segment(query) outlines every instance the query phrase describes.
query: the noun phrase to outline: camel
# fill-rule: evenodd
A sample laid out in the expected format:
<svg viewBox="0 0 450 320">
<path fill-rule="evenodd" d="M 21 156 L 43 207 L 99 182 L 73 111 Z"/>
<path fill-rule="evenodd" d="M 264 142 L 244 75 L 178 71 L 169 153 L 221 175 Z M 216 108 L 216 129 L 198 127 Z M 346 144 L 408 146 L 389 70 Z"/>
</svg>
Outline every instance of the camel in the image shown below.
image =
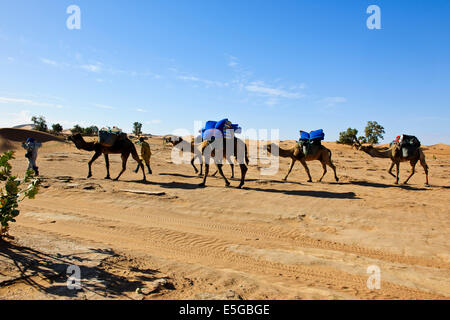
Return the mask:
<svg viewBox="0 0 450 320">
<path fill-rule="evenodd" d="M 107 172 L 105 179 L 110 179 L 109 164 L 109 154 L 121 154 L 122 162 L 122 170 L 114 181 L 117 181 L 126 169 L 126 165 L 128 158 L 131 153 L 133 159 L 137 161 L 142 170 L 143 176 L 143 181 L 146 181 L 146 178 L 143 164 L 139 157 L 135 147 L 131 140 L 124 138 L 116 141 L 112 147 L 106 147 L 97 142 L 86 142 L 80 134 L 76 134 L 68 137 L 68 139 L 74 143 L 77 148 L 82 150 L 89 151 L 95 151 L 94 155 L 88 164 L 89 172 L 87 178 L 92 177 L 92 172 L 91 167 L 93 162 L 99 158 L 102 154 L 104 155 Z"/>
<path fill-rule="evenodd" d="M 234 156 L 239 165 L 241 172 L 241 179 L 238 188 L 242 188 L 245 181 L 245 176 L 248 170 L 247 166 L 249 162 L 247 145 L 241 140 L 233 136 L 233 141 L 224 137 L 216 138 L 210 141 L 206 140 L 201 143 L 199 149 L 200 147 L 201 152 L 205 159 L 205 172 L 202 183 L 198 185 L 205 188 L 206 182 L 209 171 L 211 157 L 213 157 L 215 161 L 218 170 L 225 182 L 225 186 L 229 188 L 230 184 L 225 176 L 222 169 L 222 159 L 230 159 L 230 156 Z M 232 143 L 232 150 L 229 149 Z"/>
<path fill-rule="evenodd" d="M 203 176 L 203 163 L 202 154 L 200 148 L 202 141 L 201 135 L 193 139 L 189 142 L 185 140 L 181 137 L 173 136 L 168 136 L 164 138 L 164 142 L 172 144 L 172 147 L 176 147 L 180 149 L 185 151 L 189 150 L 192 155 L 191 162 L 190 162 L 193 167 L 196 174 L 198 173 L 198 176 Z M 234 164 L 230 158 L 227 158 L 231 168 L 232 174 L 230 179 L 234 179 Z M 197 158 L 200 162 L 200 173 L 194 163 Z M 219 170 L 215 170 L 217 171 L 210 176 L 216 176 Z"/>
<path fill-rule="evenodd" d="M 279 148 L 279 156 L 285 158 L 291 158 L 291 162 L 290 167 L 287 174 L 283 179 L 283 181 L 287 181 L 288 177 L 291 172 L 296 161 L 300 161 L 303 166 L 304 167 L 309 179 L 308 182 L 312 182 L 312 178 L 308 167 L 306 161 L 314 161 L 316 160 L 321 162 L 323 169 L 323 174 L 319 181 L 320 183 L 327 172 L 327 165 L 333 169 L 336 182 L 340 179 L 337 177 L 336 168 L 331 159 L 332 154 L 329 149 L 321 145 L 315 154 L 308 154 L 306 157 L 298 142 L 295 145 L 289 149 L 283 149 L 272 143 L 267 145 L 267 151 L 272 152 L 273 148 Z"/>
<path fill-rule="evenodd" d="M 404 182 L 403 184 L 407 184 L 408 182 L 415 173 L 415 168 L 416 164 L 420 161 L 420 163 L 424 169 L 426 176 L 426 181 L 425 185 L 429 186 L 428 175 L 428 168 L 422 148 L 418 147 L 415 151 L 413 155 L 406 157 L 403 156 L 401 148 L 398 144 L 393 144 L 390 148 L 386 147 L 382 148 L 371 145 L 363 145 L 354 137 L 354 145 L 358 151 L 362 151 L 368 154 L 372 157 L 381 158 L 387 158 L 391 159 L 392 163 L 387 172 L 396 179 L 395 185 L 399 183 L 399 170 L 400 162 L 404 162 L 409 161 L 411 166 L 411 172 L 408 178 Z M 396 168 L 396 175 L 392 174 L 392 170 L 395 164 Z"/>
</svg>

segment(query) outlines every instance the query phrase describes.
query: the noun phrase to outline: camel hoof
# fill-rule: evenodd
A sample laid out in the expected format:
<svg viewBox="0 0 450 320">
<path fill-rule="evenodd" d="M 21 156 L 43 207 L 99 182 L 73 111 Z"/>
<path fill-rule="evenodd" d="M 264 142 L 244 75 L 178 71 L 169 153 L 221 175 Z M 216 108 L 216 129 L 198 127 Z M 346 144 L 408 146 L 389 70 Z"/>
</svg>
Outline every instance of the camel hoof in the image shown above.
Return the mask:
<svg viewBox="0 0 450 320">
<path fill-rule="evenodd" d="M 203 188 L 206 187 L 205 183 L 200 183 L 198 186 Z"/>
<path fill-rule="evenodd" d="M 91 178 L 92 176 L 93 175 L 88 175 L 87 178 Z"/>
<path fill-rule="evenodd" d="M 111 180 L 111 177 L 108 176 L 103 179 L 107 180 Z"/>
<path fill-rule="evenodd" d="M 286 182 L 287 180 L 287 178 L 283 178 L 282 181 Z"/>
<path fill-rule="evenodd" d="M 241 189 L 242 189 L 243 185 L 244 184 L 241 184 L 236 188 Z"/>
<path fill-rule="evenodd" d="M 226 183 L 225 186 L 225 187 L 229 188 L 227 187 L 230 187 L 230 183 Z"/>
<path fill-rule="evenodd" d="M 306 181 L 308 182 L 313 182 L 311 179 L 309 180 Z"/>
</svg>

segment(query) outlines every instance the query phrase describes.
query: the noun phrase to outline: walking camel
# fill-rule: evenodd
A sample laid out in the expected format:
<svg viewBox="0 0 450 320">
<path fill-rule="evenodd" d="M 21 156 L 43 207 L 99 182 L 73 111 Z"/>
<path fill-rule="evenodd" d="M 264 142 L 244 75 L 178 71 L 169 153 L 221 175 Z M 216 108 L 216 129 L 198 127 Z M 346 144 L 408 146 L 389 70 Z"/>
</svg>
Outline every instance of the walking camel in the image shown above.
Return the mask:
<svg viewBox="0 0 450 320">
<path fill-rule="evenodd" d="M 319 147 L 315 153 L 311 154 L 305 155 L 298 142 L 289 149 L 284 149 L 272 143 L 267 145 L 267 149 L 271 154 L 273 149 L 278 148 L 279 150 L 279 156 L 285 158 L 291 158 L 291 163 L 288 172 L 282 181 L 287 181 L 288 176 L 291 172 L 296 161 L 299 161 L 304 167 L 309 179 L 308 182 L 312 182 L 312 178 L 308 167 L 306 161 L 314 161 L 316 160 L 321 162 L 323 169 L 323 174 L 319 181 L 320 183 L 327 172 L 327 165 L 333 168 L 334 176 L 337 183 L 340 179 L 337 177 L 336 168 L 331 159 L 332 155 L 331 151 L 327 148 L 321 145 Z"/>
<path fill-rule="evenodd" d="M 235 158 L 240 167 L 241 173 L 241 179 L 238 188 L 242 188 L 245 182 L 245 177 L 248 170 L 247 166 L 249 162 L 247 145 L 241 140 L 233 136 L 233 141 L 224 137 L 216 138 L 212 141 L 203 141 L 200 145 L 200 149 L 205 161 L 205 172 L 202 183 L 198 185 L 204 188 L 208 176 L 211 157 L 214 158 L 217 168 L 220 174 L 225 181 L 226 188 L 231 185 L 225 176 L 222 169 L 223 165 L 221 160 L 228 159 L 232 156 Z"/>
<path fill-rule="evenodd" d="M 135 147 L 131 140 L 127 138 L 118 139 L 112 147 L 106 147 L 97 142 L 86 142 L 80 134 L 76 134 L 68 137 L 68 139 L 74 143 L 77 148 L 82 150 L 89 151 L 95 151 L 94 155 L 88 164 L 89 171 L 87 179 L 88 178 L 92 177 L 92 171 L 91 167 L 93 162 L 99 158 L 102 154 L 104 155 L 107 172 L 105 179 L 110 179 L 109 164 L 109 154 L 121 154 L 122 162 L 122 169 L 118 176 L 113 180 L 117 181 L 126 169 L 126 163 L 131 153 L 133 159 L 137 161 L 139 165 L 142 170 L 143 176 L 143 181 L 146 181 L 146 178 L 143 164 L 139 157 Z"/>
<path fill-rule="evenodd" d="M 168 136 L 164 138 L 165 143 L 171 143 L 172 146 L 184 151 L 190 151 L 192 155 L 191 162 L 190 162 L 196 174 L 198 173 L 198 176 L 203 176 L 203 160 L 202 153 L 200 147 L 201 147 L 202 139 L 200 135 L 195 138 L 191 139 L 191 141 L 185 141 L 182 137 L 174 136 Z M 230 158 L 227 158 L 231 168 L 232 174 L 230 179 L 234 179 L 234 164 Z M 194 163 L 196 159 L 199 159 L 200 165 L 200 173 Z M 217 171 L 210 176 L 216 176 L 219 170 L 215 170 Z"/>
<path fill-rule="evenodd" d="M 362 145 L 354 136 L 354 145 L 358 151 L 362 151 L 368 154 L 372 157 L 381 158 L 387 158 L 391 159 L 392 163 L 387 172 L 396 179 L 395 185 L 399 183 L 399 170 L 400 162 L 405 162 L 409 161 L 411 166 L 411 172 L 408 178 L 404 182 L 403 184 L 407 184 L 408 182 L 415 173 L 416 164 L 420 161 L 420 163 L 424 169 L 426 177 L 426 181 L 425 185 L 429 185 L 428 176 L 428 168 L 422 148 L 419 147 L 415 149 L 413 153 L 407 157 L 404 157 L 401 148 L 398 144 L 394 144 L 388 148 L 375 147 L 371 145 Z M 392 174 L 392 170 L 395 164 L 396 168 L 396 175 Z"/>
</svg>

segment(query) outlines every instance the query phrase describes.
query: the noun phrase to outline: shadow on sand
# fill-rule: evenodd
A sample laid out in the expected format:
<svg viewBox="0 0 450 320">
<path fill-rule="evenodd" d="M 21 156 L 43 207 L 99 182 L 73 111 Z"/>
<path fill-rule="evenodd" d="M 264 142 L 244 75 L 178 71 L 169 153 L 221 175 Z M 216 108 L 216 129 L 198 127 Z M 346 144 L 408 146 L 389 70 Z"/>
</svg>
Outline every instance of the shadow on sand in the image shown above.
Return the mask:
<svg viewBox="0 0 450 320">
<path fill-rule="evenodd" d="M 114 274 L 102 269 L 102 265 L 106 258 L 119 256 L 112 250 L 94 249 L 89 249 L 89 252 L 79 253 L 79 255 L 94 254 L 101 254 L 105 259 L 94 261 L 93 265 L 97 264 L 97 266 L 90 267 L 86 266 L 80 266 L 81 274 L 81 290 L 72 290 L 67 287 L 67 281 L 69 276 L 66 271 L 70 265 L 86 264 L 93 261 L 88 258 L 74 255 L 47 254 L 30 248 L 18 246 L 14 244 L 0 240 L 0 259 L 9 263 L 15 267 L 17 272 L 17 276 L 7 280 L 0 282 L 0 287 L 5 287 L 19 282 L 23 282 L 41 292 L 62 297 L 72 298 L 76 298 L 80 292 L 85 293 L 94 293 L 104 298 L 131 298 L 126 294 L 133 292 L 138 288 L 142 288 L 145 282 L 159 279 L 153 275 L 159 273 L 159 270 L 143 269 L 133 267 L 126 269 L 136 273 L 132 280 L 125 277 Z M 115 269 L 119 266 L 114 265 Z"/>
<path fill-rule="evenodd" d="M 244 186 L 243 189 L 257 191 L 282 194 L 299 196 L 316 197 L 320 198 L 339 199 L 360 199 L 355 193 L 351 192 L 346 192 L 342 193 L 336 192 L 321 191 L 305 190 L 282 190 L 272 189 L 258 188 L 248 187 Z"/>
<path fill-rule="evenodd" d="M 402 184 L 397 185 L 393 184 L 386 184 L 373 182 L 363 181 L 350 181 L 345 184 L 348 184 L 362 186 L 366 187 L 385 188 L 398 188 L 411 191 L 420 191 L 429 190 L 429 189 L 421 187 L 420 188 Z"/>
</svg>

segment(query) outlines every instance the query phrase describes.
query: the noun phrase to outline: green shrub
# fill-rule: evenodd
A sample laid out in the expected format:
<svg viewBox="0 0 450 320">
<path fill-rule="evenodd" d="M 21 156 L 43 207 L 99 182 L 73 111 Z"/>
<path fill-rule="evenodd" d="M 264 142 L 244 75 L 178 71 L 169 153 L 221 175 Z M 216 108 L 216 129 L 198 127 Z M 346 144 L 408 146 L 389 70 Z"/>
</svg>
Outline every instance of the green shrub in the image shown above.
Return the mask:
<svg viewBox="0 0 450 320">
<path fill-rule="evenodd" d="M 32 199 L 34 198 L 38 191 L 40 180 L 33 177 L 33 171 L 28 169 L 23 180 L 19 180 L 18 177 L 12 175 L 11 172 L 12 167 L 10 163 L 10 160 L 14 159 L 14 151 L 10 151 L 4 153 L 0 158 L 0 181 L 2 181 L 2 186 L 0 189 L 0 239 L 8 235 L 9 223 L 12 222 L 16 222 L 15 218 L 20 214 L 18 209 L 19 203 L 27 198 Z"/>
</svg>

